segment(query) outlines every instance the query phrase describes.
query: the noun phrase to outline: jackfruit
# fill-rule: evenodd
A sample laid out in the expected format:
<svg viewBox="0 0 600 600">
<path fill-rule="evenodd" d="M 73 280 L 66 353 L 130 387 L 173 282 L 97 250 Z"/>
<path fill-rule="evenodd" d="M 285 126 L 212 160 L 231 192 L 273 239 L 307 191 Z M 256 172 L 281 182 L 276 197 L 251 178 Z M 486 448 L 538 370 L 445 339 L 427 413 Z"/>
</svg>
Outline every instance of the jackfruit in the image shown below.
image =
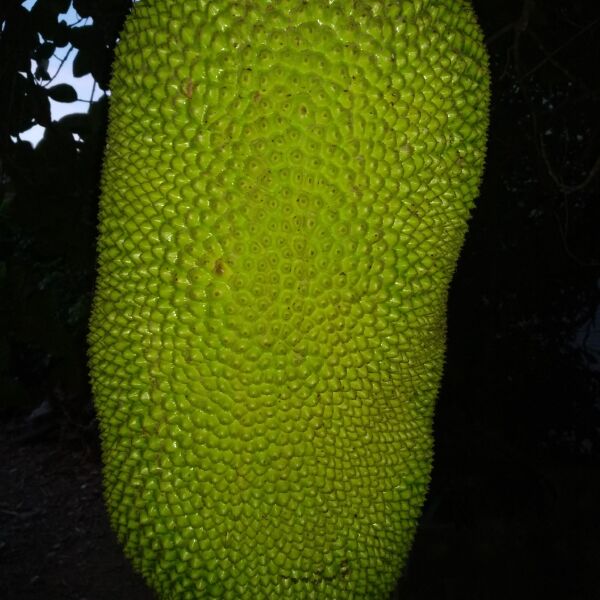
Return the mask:
<svg viewBox="0 0 600 600">
<path fill-rule="evenodd" d="M 135 4 L 117 46 L 99 215 L 98 274 L 89 334 L 91 377 L 103 448 L 105 497 L 113 527 L 135 567 L 162 599 L 387 598 L 405 563 L 430 478 L 434 405 L 444 360 L 446 293 L 478 190 L 484 161 L 489 95 L 487 57 L 471 6 L 463 0 L 246 0 L 143 0 Z"/>
</svg>

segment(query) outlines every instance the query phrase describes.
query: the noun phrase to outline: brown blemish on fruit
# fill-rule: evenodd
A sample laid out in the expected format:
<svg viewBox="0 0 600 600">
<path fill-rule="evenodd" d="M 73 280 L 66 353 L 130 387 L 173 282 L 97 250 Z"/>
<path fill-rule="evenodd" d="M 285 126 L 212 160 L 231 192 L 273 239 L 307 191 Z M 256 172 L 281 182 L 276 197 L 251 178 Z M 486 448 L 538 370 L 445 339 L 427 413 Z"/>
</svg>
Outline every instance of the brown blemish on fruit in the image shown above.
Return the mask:
<svg viewBox="0 0 600 600">
<path fill-rule="evenodd" d="M 215 274 L 220 276 L 224 274 L 225 272 L 225 265 L 222 258 L 220 258 L 215 261 L 214 268 L 214 272 Z"/>
<path fill-rule="evenodd" d="M 191 99 L 196 86 L 192 80 L 190 79 L 185 79 L 182 85 L 182 90 L 184 95 L 189 99 Z"/>
</svg>

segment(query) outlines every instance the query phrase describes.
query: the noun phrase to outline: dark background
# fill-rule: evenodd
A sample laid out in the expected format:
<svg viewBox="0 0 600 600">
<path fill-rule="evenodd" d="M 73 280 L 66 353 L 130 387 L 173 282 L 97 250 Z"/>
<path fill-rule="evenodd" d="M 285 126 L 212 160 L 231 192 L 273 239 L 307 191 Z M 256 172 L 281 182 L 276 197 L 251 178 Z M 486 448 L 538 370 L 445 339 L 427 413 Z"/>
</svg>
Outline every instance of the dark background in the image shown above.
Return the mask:
<svg viewBox="0 0 600 600">
<path fill-rule="evenodd" d="M 489 47 L 493 85 L 488 159 L 484 182 L 451 291 L 447 364 L 436 415 L 436 459 L 430 493 L 400 593 L 410 600 L 558 598 L 569 600 L 600 599 L 600 235 L 600 77 L 600 3 L 593 1 L 476 0 L 474 4 Z M 68 8 L 70 0 L 39 0 L 31 12 L 8 0 L 0 9 L 0 443 L 0 597 L 8 599 L 142 599 L 152 597 L 126 563 L 108 527 L 102 506 L 97 435 L 86 369 L 85 338 L 95 271 L 95 237 L 99 171 L 106 124 L 107 97 L 90 104 L 89 113 L 51 120 L 48 98 L 71 103 L 78 94 L 72 87 L 54 84 L 45 62 L 59 48 L 72 43 L 75 54 L 74 75 L 92 74 L 101 90 L 108 90 L 112 50 L 131 0 L 74 0 L 80 16 L 93 18 L 93 24 L 77 28 L 58 23 L 57 15 Z M 46 127 L 44 139 L 34 148 L 18 136 L 36 123 Z"/>
</svg>

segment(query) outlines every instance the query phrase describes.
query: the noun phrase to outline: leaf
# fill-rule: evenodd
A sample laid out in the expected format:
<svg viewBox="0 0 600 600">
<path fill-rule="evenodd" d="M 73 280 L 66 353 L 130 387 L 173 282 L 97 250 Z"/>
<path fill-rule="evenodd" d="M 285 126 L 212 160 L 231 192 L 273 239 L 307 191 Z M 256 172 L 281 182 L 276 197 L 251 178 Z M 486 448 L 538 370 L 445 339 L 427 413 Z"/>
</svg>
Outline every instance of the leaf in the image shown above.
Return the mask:
<svg viewBox="0 0 600 600">
<path fill-rule="evenodd" d="M 39 33 L 41 33 L 44 39 L 53 39 L 58 26 L 58 15 L 61 11 L 61 7 L 57 5 L 53 5 L 53 2 L 45 0 L 46 1 L 37 1 L 33 6 L 30 13 L 34 25 Z"/>
<path fill-rule="evenodd" d="M 86 25 L 88 26 L 83 26 L 71 28 L 69 35 L 70 41 L 75 48 L 80 49 L 84 48 L 91 51 L 103 43 L 103 38 L 101 33 L 95 25 Z"/>
<path fill-rule="evenodd" d="M 53 10 L 57 11 L 59 13 L 66 13 L 70 7 L 71 1 L 69 0 L 45 0 L 48 4 L 52 5 Z"/>
<path fill-rule="evenodd" d="M 111 75 L 110 67 L 111 65 L 109 49 L 104 49 L 101 53 L 96 56 L 96 59 L 93 65 L 92 74 L 96 81 L 99 87 L 103 90 L 109 89 L 110 83 L 110 73 Z"/>
<path fill-rule="evenodd" d="M 70 27 L 64 21 L 60 21 L 57 25 L 56 29 L 52 38 L 54 43 L 58 47 L 62 47 L 66 46 L 69 42 L 70 36 Z"/>
<path fill-rule="evenodd" d="M 55 173 L 63 170 L 67 172 L 73 167 L 77 155 L 76 148 L 77 144 L 69 130 L 55 122 L 46 127 L 42 140 L 38 144 L 36 148 L 36 154 L 42 158 L 44 166 Z"/>
<path fill-rule="evenodd" d="M 11 69 L 23 72 L 28 72 L 30 65 L 30 61 L 32 52 L 39 44 L 39 39 L 30 14 L 24 7 L 17 7 L 11 18 L 4 21 L 0 37 L 4 49 L 11 51 L 3 55 L 3 61 L 10 57 L 6 65 L 11 65 Z M 0 23 L 4 18 L 4 14 L 0 9 Z M 6 70 L 3 63 L 3 72 L 7 71 Z"/>
<path fill-rule="evenodd" d="M 100 2 L 97 0 L 74 0 L 73 4 L 78 13 L 82 17 L 92 17 L 96 26 L 97 24 L 101 30 L 107 33 L 109 38 L 115 38 L 118 32 L 122 30 L 122 24 L 125 17 L 130 11 L 133 3 L 132 0 L 103 0 Z"/>
<path fill-rule="evenodd" d="M 38 124 L 45 127 L 50 125 L 51 121 L 51 114 L 49 101 L 45 89 L 38 86 L 33 86 L 31 89 L 31 102 L 32 116 Z"/>
<path fill-rule="evenodd" d="M 88 114 L 78 113 L 73 113 L 63 117 L 58 121 L 58 125 L 72 133 L 76 133 L 82 138 L 89 134 L 90 129 L 91 119 Z"/>
<path fill-rule="evenodd" d="M 1 107 L 5 112 L 4 121 L 8 126 L 9 135 L 17 135 L 31 126 L 33 120 L 31 94 L 33 85 L 25 76 L 20 73 L 15 74 L 12 84 L 12 91 L 14 97 L 21 98 L 22 102 L 9 104 L 6 102 L 6 98 L 0 97 L 3 102 Z"/>
<path fill-rule="evenodd" d="M 34 75 L 35 79 L 40 80 L 49 81 L 51 78 L 48 72 L 48 67 L 49 61 L 46 59 L 42 60 L 38 60 L 36 69 Z"/>
<path fill-rule="evenodd" d="M 70 40 L 72 44 L 78 51 L 73 64 L 73 72 L 76 77 L 81 77 L 90 74 L 93 76 L 97 83 L 103 90 L 107 89 L 110 76 L 110 65 L 112 53 L 109 43 L 105 38 L 105 34 L 97 25 L 73 28 L 70 33 Z"/>
<path fill-rule="evenodd" d="M 75 102 L 78 98 L 77 93 L 73 87 L 67 84 L 58 84 L 46 90 L 49 97 L 58 102 L 66 103 Z"/>
<path fill-rule="evenodd" d="M 94 2 L 90 0 L 74 0 L 73 4 L 75 9 L 81 17 L 85 18 L 90 17 L 93 15 L 94 6 Z"/>
<path fill-rule="evenodd" d="M 108 109 L 109 103 L 108 96 L 104 95 L 90 105 L 88 113 L 92 127 L 95 132 L 100 134 L 101 138 L 104 139 L 108 116 Z"/>
<path fill-rule="evenodd" d="M 39 61 L 42 60 L 48 60 L 53 54 L 55 50 L 55 45 L 49 42 L 45 42 L 39 46 L 35 50 L 34 55 L 34 59 Z"/>
<path fill-rule="evenodd" d="M 73 62 L 72 70 L 75 77 L 82 77 L 91 73 L 92 71 L 93 59 L 92 55 L 84 50 L 80 49 L 77 54 Z"/>
</svg>

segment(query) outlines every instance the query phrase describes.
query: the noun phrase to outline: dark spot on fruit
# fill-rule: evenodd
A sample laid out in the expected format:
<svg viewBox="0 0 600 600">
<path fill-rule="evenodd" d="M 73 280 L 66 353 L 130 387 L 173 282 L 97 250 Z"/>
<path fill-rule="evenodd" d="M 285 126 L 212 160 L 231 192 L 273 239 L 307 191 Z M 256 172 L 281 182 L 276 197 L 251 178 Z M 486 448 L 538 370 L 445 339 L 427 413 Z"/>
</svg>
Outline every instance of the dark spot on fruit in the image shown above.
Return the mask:
<svg viewBox="0 0 600 600">
<path fill-rule="evenodd" d="M 196 86 L 192 80 L 188 79 L 183 82 L 182 90 L 184 95 L 189 99 L 191 99 L 193 95 L 194 90 Z"/>
<path fill-rule="evenodd" d="M 224 264 L 223 259 L 220 258 L 215 261 L 214 268 L 214 273 L 217 275 L 223 275 L 225 271 L 225 267 Z"/>
</svg>

